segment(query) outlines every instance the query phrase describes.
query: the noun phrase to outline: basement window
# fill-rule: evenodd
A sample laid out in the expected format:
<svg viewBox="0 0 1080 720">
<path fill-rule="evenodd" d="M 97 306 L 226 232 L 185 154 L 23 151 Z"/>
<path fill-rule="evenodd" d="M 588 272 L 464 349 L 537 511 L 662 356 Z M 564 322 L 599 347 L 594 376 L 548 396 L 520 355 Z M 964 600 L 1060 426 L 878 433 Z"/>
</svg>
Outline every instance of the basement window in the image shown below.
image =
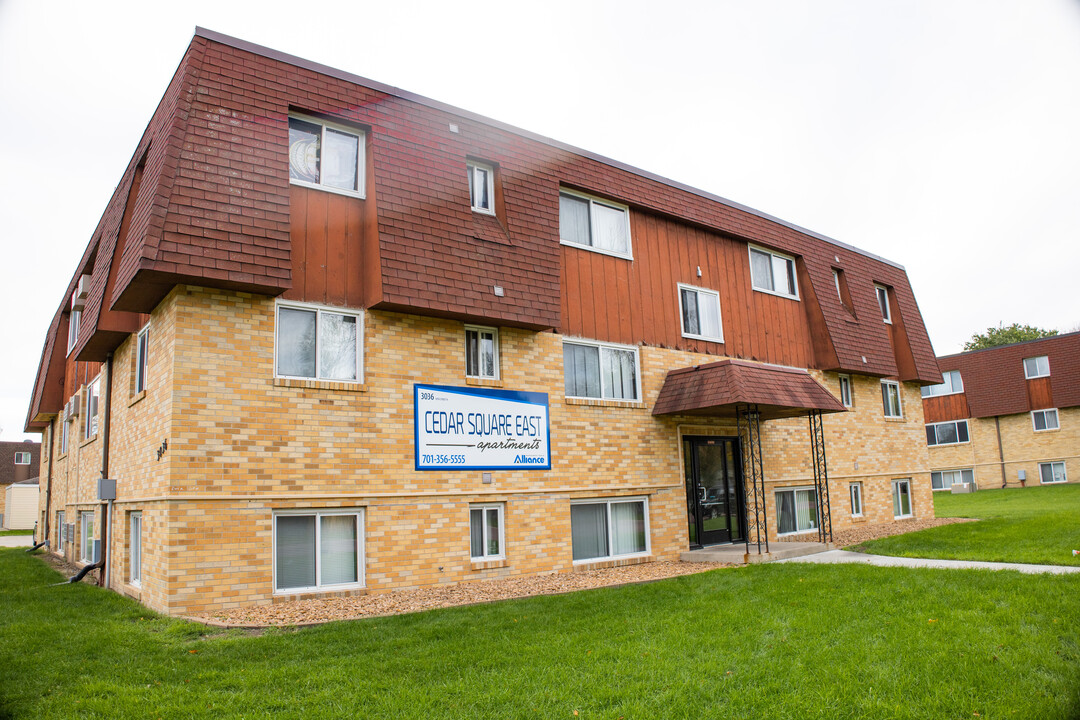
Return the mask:
<svg viewBox="0 0 1080 720">
<path fill-rule="evenodd" d="M 909 479 L 893 480 L 892 485 L 894 509 L 894 519 L 900 519 L 913 517 L 910 482 Z"/>
<path fill-rule="evenodd" d="M 1067 481 L 1065 462 L 1049 462 L 1047 463 L 1039 463 L 1040 481 L 1043 484 L 1063 483 Z"/>
<path fill-rule="evenodd" d="M 647 555 L 649 551 L 648 509 L 646 500 L 633 498 L 620 498 L 604 501 L 576 501 L 571 503 L 572 554 L 574 563 Z"/>
<path fill-rule="evenodd" d="M 285 512 L 274 515 L 273 547 L 274 561 L 274 591 L 292 593 L 328 589 L 341 589 L 351 587 L 362 587 L 363 549 L 362 537 L 363 517 L 361 510 Z"/>
<path fill-rule="evenodd" d="M 971 484 L 974 480 L 974 474 L 973 469 L 960 469 L 956 470 L 938 471 L 931 472 L 932 489 L 936 491 L 941 490 L 949 490 L 954 484 Z"/>
<path fill-rule="evenodd" d="M 291 183 L 364 198 L 364 153 L 365 135 L 362 131 L 310 117 L 291 114 L 289 118 L 289 174 Z"/>
<path fill-rule="evenodd" d="M 862 517 L 863 513 L 862 494 L 862 482 L 854 482 L 849 485 L 849 489 L 851 506 L 851 513 L 852 517 Z"/>
<path fill-rule="evenodd" d="M 818 507 L 816 490 L 812 488 L 794 488 L 775 491 L 778 535 L 787 535 L 815 531 L 818 527 Z"/>
<path fill-rule="evenodd" d="M 475 562 L 497 560 L 505 558 L 503 535 L 503 504 L 498 504 L 470 505 L 470 532 L 471 560 Z"/>
</svg>

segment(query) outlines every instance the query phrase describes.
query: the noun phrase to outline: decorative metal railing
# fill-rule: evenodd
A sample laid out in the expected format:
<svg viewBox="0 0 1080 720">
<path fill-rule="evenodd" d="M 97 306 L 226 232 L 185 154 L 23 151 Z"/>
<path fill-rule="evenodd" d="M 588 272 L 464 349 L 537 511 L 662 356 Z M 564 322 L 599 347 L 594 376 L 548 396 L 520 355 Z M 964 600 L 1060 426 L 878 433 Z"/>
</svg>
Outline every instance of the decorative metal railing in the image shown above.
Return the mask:
<svg viewBox="0 0 1080 720">
<path fill-rule="evenodd" d="M 743 484 L 747 526 L 746 531 L 746 550 L 749 554 L 751 544 L 756 544 L 758 553 L 769 553 L 767 513 L 763 461 L 761 441 L 761 421 L 757 406 L 739 404 L 736 411 L 743 466 Z"/>
<path fill-rule="evenodd" d="M 818 500 L 817 504 L 819 517 L 818 528 L 819 542 L 831 542 L 832 537 L 831 513 L 826 452 L 821 411 L 810 411 L 809 418 L 814 482 Z"/>
</svg>

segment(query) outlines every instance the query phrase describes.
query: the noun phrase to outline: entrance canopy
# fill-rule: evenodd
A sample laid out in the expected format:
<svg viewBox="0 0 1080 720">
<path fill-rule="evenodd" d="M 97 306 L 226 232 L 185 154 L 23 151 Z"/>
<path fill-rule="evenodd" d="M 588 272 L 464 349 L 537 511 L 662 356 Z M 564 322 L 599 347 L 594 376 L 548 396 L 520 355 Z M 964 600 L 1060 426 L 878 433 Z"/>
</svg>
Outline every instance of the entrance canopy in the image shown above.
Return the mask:
<svg viewBox="0 0 1080 720">
<path fill-rule="evenodd" d="M 829 413 L 845 411 L 845 407 L 826 389 L 805 371 L 738 360 L 730 359 L 712 363 L 669 371 L 666 377 L 653 410 L 654 415 L 684 414 L 735 418 L 738 406 L 756 405 L 761 420 L 804 416 L 814 412 Z"/>
</svg>

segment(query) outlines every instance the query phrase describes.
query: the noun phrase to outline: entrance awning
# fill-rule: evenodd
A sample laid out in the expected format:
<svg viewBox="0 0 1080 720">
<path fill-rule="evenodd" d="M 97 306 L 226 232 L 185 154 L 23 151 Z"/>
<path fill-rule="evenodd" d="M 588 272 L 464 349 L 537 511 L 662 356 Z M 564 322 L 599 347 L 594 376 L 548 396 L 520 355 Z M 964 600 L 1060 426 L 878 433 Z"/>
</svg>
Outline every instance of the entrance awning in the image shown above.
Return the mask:
<svg viewBox="0 0 1080 720">
<path fill-rule="evenodd" d="M 845 411 L 845 407 L 826 389 L 805 371 L 738 360 L 730 359 L 712 363 L 669 371 L 666 377 L 653 410 L 654 415 L 684 414 L 735 418 L 738 406 L 756 405 L 762 420 L 802 416 L 814 411 L 829 413 Z"/>
</svg>

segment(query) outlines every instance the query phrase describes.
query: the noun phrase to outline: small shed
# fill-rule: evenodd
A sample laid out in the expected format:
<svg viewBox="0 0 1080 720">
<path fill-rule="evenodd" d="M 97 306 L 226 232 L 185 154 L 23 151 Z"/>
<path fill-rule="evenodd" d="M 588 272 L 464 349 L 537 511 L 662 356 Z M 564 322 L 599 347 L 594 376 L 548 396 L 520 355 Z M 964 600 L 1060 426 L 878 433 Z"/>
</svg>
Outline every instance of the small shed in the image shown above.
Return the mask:
<svg viewBox="0 0 1080 720">
<path fill-rule="evenodd" d="M 35 525 L 38 507 L 39 487 L 38 477 L 28 480 L 8 485 L 5 494 L 5 506 L 3 516 L 3 529 L 33 529 Z"/>
</svg>

